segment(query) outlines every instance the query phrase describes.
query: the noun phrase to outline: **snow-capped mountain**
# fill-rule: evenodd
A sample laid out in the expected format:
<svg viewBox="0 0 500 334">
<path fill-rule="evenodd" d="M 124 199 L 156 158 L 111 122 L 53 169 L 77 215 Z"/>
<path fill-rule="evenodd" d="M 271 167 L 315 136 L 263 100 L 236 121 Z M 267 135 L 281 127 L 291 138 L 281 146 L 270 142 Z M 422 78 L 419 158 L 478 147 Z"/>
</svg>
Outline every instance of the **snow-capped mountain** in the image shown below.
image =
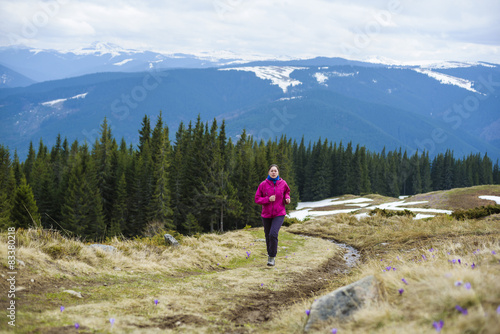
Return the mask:
<svg viewBox="0 0 500 334">
<path fill-rule="evenodd" d="M 0 47 L 0 64 L 33 80 L 39 82 L 54 80 L 101 72 L 133 72 L 146 71 L 154 69 L 181 68 L 205 68 L 226 65 L 224 64 L 244 62 L 241 58 L 232 58 L 230 54 L 224 53 L 227 58 L 217 57 L 213 55 L 192 55 L 176 53 L 165 53 L 127 49 L 110 43 L 95 42 L 88 47 L 69 50 L 63 50 L 37 49 L 20 46 L 14 47 Z"/>
<path fill-rule="evenodd" d="M 26 76 L 44 81 L 48 76 L 69 78 L 42 82 L 26 87 L 0 88 L 0 143 L 18 151 L 23 158 L 31 140 L 35 143 L 41 138 L 50 146 L 59 132 L 70 140 L 78 139 L 93 143 L 99 133 L 99 125 L 106 116 L 115 136 L 134 143 L 138 140 L 137 132 L 144 114 L 154 117 L 161 109 L 173 135 L 179 123 L 192 121 L 200 114 L 203 120 L 225 119 L 228 133 L 235 138 L 244 127 L 251 136 L 264 140 L 285 134 L 291 138 L 317 141 L 320 137 L 335 141 L 359 143 L 374 151 L 403 147 L 411 152 L 426 150 L 432 155 L 451 149 L 459 156 L 477 152 L 487 153 L 492 159 L 500 158 L 500 65 L 486 63 L 432 62 L 421 64 L 404 64 L 385 59 L 373 59 L 369 62 L 320 57 L 311 59 L 260 60 L 254 55 L 250 63 L 228 52 L 217 55 L 201 55 L 169 54 L 123 49 L 113 44 L 97 43 L 88 48 L 63 52 L 22 48 L 0 50 L 0 62 L 10 71 L 22 69 Z M 83 74 L 74 77 L 71 73 Z"/>
</svg>

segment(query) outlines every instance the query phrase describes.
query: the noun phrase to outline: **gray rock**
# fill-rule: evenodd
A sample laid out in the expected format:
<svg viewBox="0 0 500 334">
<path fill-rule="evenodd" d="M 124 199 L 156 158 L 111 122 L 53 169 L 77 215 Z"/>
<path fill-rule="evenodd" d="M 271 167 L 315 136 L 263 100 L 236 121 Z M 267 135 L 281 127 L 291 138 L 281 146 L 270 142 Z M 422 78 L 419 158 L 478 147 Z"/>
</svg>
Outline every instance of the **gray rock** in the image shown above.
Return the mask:
<svg viewBox="0 0 500 334">
<path fill-rule="evenodd" d="M 73 290 L 65 290 L 62 292 L 67 293 L 74 296 L 78 298 L 83 298 L 83 297 L 80 292 L 77 292 Z"/>
<path fill-rule="evenodd" d="M 304 329 L 305 333 L 313 328 L 318 323 L 335 318 L 338 320 L 345 320 L 357 310 L 363 306 L 367 306 L 378 300 L 379 294 L 377 279 L 373 276 L 368 276 L 347 286 L 338 289 L 317 299 L 312 305 L 308 319 Z"/>
<path fill-rule="evenodd" d="M 164 236 L 166 243 L 172 246 L 176 246 L 175 247 L 179 246 L 179 244 L 177 240 L 171 235 L 169 234 L 165 234 Z"/>
<path fill-rule="evenodd" d="M 256 239 L 253 241 L 258 242 L 266 242 L 266 240 L 264 239 Z"/>
<path fill-rule="evenodd" d="M 107 245 L 99 244 L 92 244 L 87 247 L 93 248 L 97 248 L 101 249 L 105 251 L 113 252 L 117 250 L 115 247 Z"/>
</svg>

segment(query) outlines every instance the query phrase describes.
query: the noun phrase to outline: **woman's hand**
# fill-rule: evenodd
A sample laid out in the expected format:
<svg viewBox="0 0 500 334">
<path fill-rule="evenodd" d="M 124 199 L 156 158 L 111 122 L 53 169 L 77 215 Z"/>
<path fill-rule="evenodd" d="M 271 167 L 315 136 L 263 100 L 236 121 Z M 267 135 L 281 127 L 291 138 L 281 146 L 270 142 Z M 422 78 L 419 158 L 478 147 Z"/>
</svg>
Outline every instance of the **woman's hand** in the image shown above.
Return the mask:
<svg viewBox="0 0 500 334">
<path fill-rule="evenodd" d="M 289 204 L 291 200 L 289 199 L 291 198 L 286 198 L 285 200 L 286 204 Z"/>
<path fill-rule="evenodd" d="M 269 197 L 269 201 L 272 202 L 276 201 L 275 200 L 275 195 L 273 195 Z"/>
</svg>

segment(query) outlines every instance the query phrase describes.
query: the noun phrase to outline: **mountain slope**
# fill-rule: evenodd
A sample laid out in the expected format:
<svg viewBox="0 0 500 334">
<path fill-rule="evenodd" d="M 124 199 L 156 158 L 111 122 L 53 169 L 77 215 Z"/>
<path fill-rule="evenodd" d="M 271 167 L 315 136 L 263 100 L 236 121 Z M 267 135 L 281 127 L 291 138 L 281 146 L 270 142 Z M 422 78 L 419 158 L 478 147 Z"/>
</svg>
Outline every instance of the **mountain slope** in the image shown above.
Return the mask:
<svg viewBox="0 0 500 334">
<path fill-rule="evenodd" d="M 40 83 L 25 87 L 0 89 L 0 143 L 19 150 L 21 157 L 25 154 L 30 140 L 36 143 L 41 138 L 50 146 L 59 132 L 71 141 L 75 139 L 93 142 L 98 135 L 99 125 L 106 116 L 117 138 L 125 137 L 128 142 L 137 143 L 140 124 L 144 113 L 155 117 L 161 109 L 173 136 L 181 121 L 190 122 L 200 114 L 203 121 L 226 118 L 228 135 L 235 137 L 245 128 L 259 140 L 286 134 L 289 138 L 317 141 L 319 137 L 328 140 L 358 143 L 372 150 L 403 148 L 411 152 L 426 149 L 432 156 L 451 148 L 459 157 L 472 152 L 486 153 L 495 160 L 500 157 L 500 124 L 498 87 L 500 82 L 500 71 L 498 67 L 478 65 L 452 69 L 431 69 L 432 73 L 422 73 L 423 68 L 366 65 L 306 66 L 307 62 L 294 63 L 289 61 L 282 65 L 261 63 L 257 66 L 241 65 L 223 68 L 155 70 L 147 72 L 123 73 L 100 73 Z"/>
<path fill-rule="evenodd" d="M 0 88 L 21 87 L 28 86 L 36 82 L 35 81 L 19 73 L 12 70 L 11 69 L 0 64 Z"/>
</svg>

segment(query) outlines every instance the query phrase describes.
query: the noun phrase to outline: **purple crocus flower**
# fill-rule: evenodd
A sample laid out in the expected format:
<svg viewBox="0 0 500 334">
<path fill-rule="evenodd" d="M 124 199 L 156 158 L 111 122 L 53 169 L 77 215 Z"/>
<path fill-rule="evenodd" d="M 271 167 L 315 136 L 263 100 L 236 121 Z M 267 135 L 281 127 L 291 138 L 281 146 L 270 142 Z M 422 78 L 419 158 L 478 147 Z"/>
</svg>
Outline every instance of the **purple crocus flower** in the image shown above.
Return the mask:
<svg viewBox="0 0 500 334">
<path fill-rule="evenodd" d="M 474 262 L 471 266 L 471 269 L 475 269 L 476 266 Z"/>
<path fill-rule="evenodd" d="M 401 289 L 398 290 L 399 294 L 402 295 L 404 291 L 405 290 L 401 288 Z"/>
<path fill-rule="evenodd" d="M 458 263 L 461 264 L 461 260 L 459 259 L 458 258 Z"/>
<path fill-rule="evenodd" d="M 496 312 L 498 313 L 496 314 L 500 314 L 500 304 L 497 308 Z"/>
<path fill-rule="evenodd" d="M 333 328 L 331 332 L 333 334 L 337 334 L 337 328 Z"/>
<path fill-rule="evenodd" d="M 154 301 L 155 305 L 158 305 L 158 301 L 159 303 L 158 299 L 155 299 Z"/>
<path fill-rule="evenodd" d="M 491 253 L 494 255 L 497 253 L 493 250 Z"/>
<path fill-rule="evenodd" d="M 109 320 L 112 327 L 114 325 L 115 321 L 115 319 L 114 318 L 110 318 Z"/>
<path fill-rule="evenodd" d="M 264 285 L 264 283 L 261 283 L 261 287 L 265 286 Z"/>
<path fill-rule="evenodd" d="M 404 279 L 406 278 L 402 278 L 402 282 L 406 284 L 407 286 L 408 284 L 408 282 Z"/>
<path fill-rule="evenodd" d="M 79 326 L 81 326 L 77 323 L 75 323 L 74 327 L 75 325 L 75 329 L 79 329 Z"/>
<path fill-rule="evenodd" d="M 396 268 L 395 267 L 391 268 L 394 270 L 392 271 L 396 271 Z"/>
<path fill-rule="evenodd" d="M 430 251 L 428 252 L 433 252 L 435 250 L 432 248 L 428 250 Z"/>
<path fill-rule="evenodd" d="M 308 317 L 310 315 L 310 311 L 308 308 L 305 312 Z"/>
<path fill-rule="evenodd" d="M 462 306 L 456 305 L 455 307 L 457 311 L 461 312 L 462 314 L 467 315 L 468 313 L 467 309 L 460 307 Z"/>
<path fill-rule="evenodd" d="M 462 285 L 462 281 L 457 281 L 453 284 L 456 286 L 461 286 Z"/>
<path fill-rule="evenodd" d="M 65 308 L 66 307 L 62 306 L 60 308 L 60 312 L 63 312 Z"/>
<path fill-rule="evenodd" d="M 471 284 L 468 282 L 466 283 L 465 284 L 465 288 L 468 290 L 472 289 L 471 288 Z"/>
<path fill-rule="evenodd" d="M 454 265 L 456 263 L 456 259 L 453 259 L 452 262 Z"/>
<path fill-rule="evenodd" d="M 443 319 L 438 322 L 435 321 L 433 324 L 434 329 L 435 328 L 437 332 L 440 332 L 443 327 L 444 323 Z"/>
<path fill-rule="evenodd" d="M 390 266 L 389 266 L 385 268 L 387 269 L 385 270 L 389 271 L 393 268 Z"/>
</svg>

